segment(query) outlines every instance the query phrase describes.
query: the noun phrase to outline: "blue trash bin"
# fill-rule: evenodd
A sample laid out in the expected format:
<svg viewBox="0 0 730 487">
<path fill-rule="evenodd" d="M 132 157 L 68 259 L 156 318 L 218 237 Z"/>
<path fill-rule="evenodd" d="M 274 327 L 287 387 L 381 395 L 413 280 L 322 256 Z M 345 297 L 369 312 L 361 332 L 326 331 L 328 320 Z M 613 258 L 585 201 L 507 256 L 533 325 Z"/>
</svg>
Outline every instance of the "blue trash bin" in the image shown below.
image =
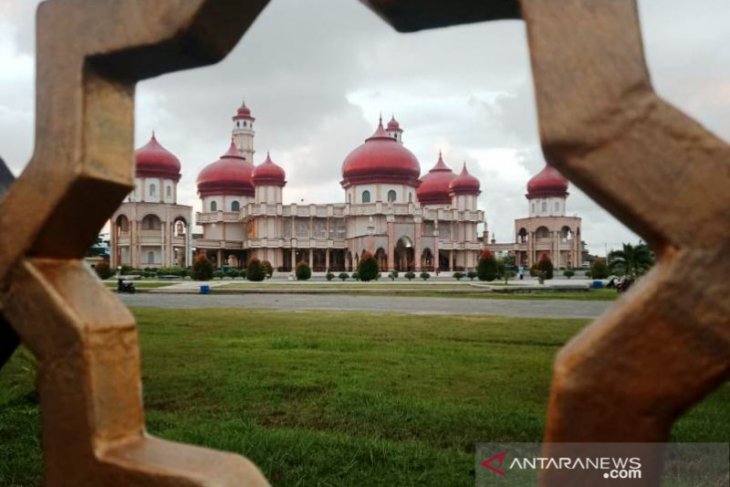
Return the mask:
<svg viewBox="0 0 730 487">
<path fill-rule="evenodd" d="M 597 289 L 603 288 L 603 284 L 602 281 L 596 280 L 594 280 L 592 284 L 592 288 Z"/>
<path fill-rule="evenodd" d="M 210 294 L 211 290 L 209 285 L 201 285 L 200 288 L 200 294 Z"/>
</svg>

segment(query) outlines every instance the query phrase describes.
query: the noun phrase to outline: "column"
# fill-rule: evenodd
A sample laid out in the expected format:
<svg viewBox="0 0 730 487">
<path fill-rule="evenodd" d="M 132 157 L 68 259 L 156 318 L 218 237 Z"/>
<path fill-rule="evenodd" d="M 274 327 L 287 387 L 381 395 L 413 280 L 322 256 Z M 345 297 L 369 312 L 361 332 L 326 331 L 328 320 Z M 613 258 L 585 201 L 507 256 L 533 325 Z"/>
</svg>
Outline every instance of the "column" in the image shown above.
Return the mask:
<svg viewBox="0 0 730 487">
<path fill-rule="evenodd" d="M 327 271 L 329 271 L 330 267 L 330 250 L 328 247 L 325 251 L 325 266 Z"/>
<path fill-rule="evenodd" d="M 309 251 L 309 257 L 308 255 L 309 265 L 310 269 L 313 269 L 313 258 L 314 248 L 313 250 L 310 246 Z"/>
<path fill-rule="evenodd" d="M 415 272 L 421 272 L 422 239 L 423 227 L 423 222 L 416 222 L 415 227 L 414 257 L 414 264 Z"/>
<path fill-rule="evenodd" d="M 387 224 L 387 229 L 388 247 L 387 251 L 388 265 L 389 270 L 395 270 L 395 252 L 394 229 L 394 222 L 390 221 Z"/>
<path fill-rule="evenodd" d="M 110 251 L 111 249 L 110 258 L 110 267 L 112 271 L 116 272 L 116 268 L 119 264 L 118 263 L 118 258 L 117 252 L 119 251 L 117 239 L 117 228 L 114 220 L 110 220 Z"/>
<path fill-rule="evenodd" d="M 217 267 L 220 268 L 222 264 L 223 256 L 223 251 L 222 249 L 218 249 L 217 252 Z"/>
<path fill-rule="evenodd" d="M 137 221 L 130 218 L 130 235 L 129 256 L 130 266 L 134 268 L 138 267 L 137 263 L 139 250 L 138 241 Z"/>
<path fill-rule="evenodd" d="M 452 248 L 449 252 L 449 271 L 453 271 L 454 263 L 454 252 Z"/>
<path fill-rule="evenodd" d="M 190 261 L 191 255 L 191 243 L 190 241 L 191 237 L 190 224 L 186 222 L 184 229 L 185 231 L 185 247 L 184 266 L 187 267 L 191 265 Z"/>
<path fill-rule="evenodd" d="M 294 271 L 296 267 L 296 248 L 293 246 L 292 245 L 290 255 L 291 253 L 290 261 L 291 259 L 291 267 L 292 271 Z"/>
</svg>

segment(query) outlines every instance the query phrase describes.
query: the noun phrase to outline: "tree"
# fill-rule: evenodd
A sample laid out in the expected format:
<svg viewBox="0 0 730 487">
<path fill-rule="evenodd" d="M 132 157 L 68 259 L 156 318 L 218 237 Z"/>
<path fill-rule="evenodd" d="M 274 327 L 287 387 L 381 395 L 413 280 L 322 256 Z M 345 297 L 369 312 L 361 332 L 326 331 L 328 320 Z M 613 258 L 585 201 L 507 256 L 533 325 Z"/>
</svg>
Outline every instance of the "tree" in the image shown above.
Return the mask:
<svg viewBox="0 0 730 487">
<path fill-rule="evenodd" d="M 496 279 L 497 275 L 497 263 L 495 257 L 488 249 L 484 249 L 480 257 L 477 269 L 477 277 L 482 281 L 492 281 Z"/>
<path fill-rule="evenodd" d="M 307 263 L 301 260 L 296 266 L 295 273 L 297 280 L 309 280 L 311 277 L 311 269 Z"/>
<path fill-rule="evenodd" d="M 426 281 L 431 277 L 429 272 L 424 271 L 420 273 L 420 278 Z"/>
<path fill-rule="evenodd" d="M 264 269 L 266 278 L 270 278 L 273 276 L 273 272 L 274 272 L 272 264 L 267 260 L 263 260 L 261 264 Z"/>
<path fill-rule="evenodd" d="M 563 275 L 569 279 L 575 275 L 575 273 L 571 268 L 567 268 L 563 273 Z"/>
<path fill-rule="evenodd" d="M 347 278 L 348 280 L 349 276 L 347 272 L 342 272 L 337 276 L 344 282 Z"/>
<path fill-rule="evenodd" d="M 540 258 L 536 266 L 537 270 L 542 273 L 543 279 L 552 279 L 553 277 L 554 269 L 553 264 L 549 257 L 547 253 L 543 253 Z"/>
<path fill-rule="evenodd" d="M 263 281 L 266 277 L 266 270 L 263 263 L 256 257 L 253 257 L 249 260 L 246 271 L 246 276 L 247 280 L 257 282 Z"/>
<path fill-rule="evenodd" d="M 636 246 L 624 243 L 621 250 L 612 251 L 608 255 L 608 268 L 610 272 L 623 275 L 634 278 L 642 275 L 655 264 L 650 250 L 646 244 L 640 243 Z"/>
<path fill-rule="evenodd" d="M 205 254 L 201 254 L 197 256 L 193 264 L 192 279 L 200 281 L 205 281 L 210 280 L 213 276 L 213 265 Z"/>
<path fill-rule="evenodd" d="M 111 277 L 112 273 L 109 264 L 106 260 L 102 260 L 96 264 L 94 268 L 98 276 L 102 279 L 107 279 Z"/>
<path fill-rule="evenodd" d="M 357 267 L 358 274 L 361 281 L 368 281 L 376 279 L 379 271 L 377 262 L 373 255 L 369 252 L 365 251 L 362 255 Z"/>
<path fill-rule="evenodd" d="M 591 277 L 594 279 L 603 279 L 608 277 L 609 271 L 608 267 L 604 258 L 596 258 L 593 263 L 591 267 Z"/>
<path fill-rule="evenodd" d="M 404 277 L 409 281 L 410 281 L 416 277 L 414 272 L 410 271 L 404 273 Z"/>
</svg>

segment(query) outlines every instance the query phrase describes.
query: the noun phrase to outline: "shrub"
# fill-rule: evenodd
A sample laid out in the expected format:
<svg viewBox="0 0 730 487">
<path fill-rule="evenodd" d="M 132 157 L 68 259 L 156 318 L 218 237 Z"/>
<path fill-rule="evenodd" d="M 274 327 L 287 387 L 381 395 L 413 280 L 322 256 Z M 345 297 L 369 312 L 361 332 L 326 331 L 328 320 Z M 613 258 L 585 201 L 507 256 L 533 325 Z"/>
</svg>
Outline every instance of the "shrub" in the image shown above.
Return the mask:
<svg viewBox="0 0 730 487">
<path fill-rule="evenodd" d="M 349 276 L 347 272 L 342 272 L 337 276 L 344 282 L 347 278 L 348 280 Z"/>
<path fill-rule="evenodd" d="M 409 271 L 404 274 L 404 277 L 410 281 L 416 277 L 414 272 L 411 271 Z"/>
<path fill-rule="evenodd" d="M 232 279 L 239 277 L 240 273 L 239 273 L 238 269 L 228 269 L 225 273 L 226 276 Z"/>
<path fill-rule="evenodd" d="M 213 272 L 213 278 L 221 279 L 223 278 L 225 274 L 224 271 L 218 270 L 217 270 Z"/>
<path fill-rule="evenodd" d="M 379 271 L 377 262 L 373 255 L 367 251 L 362 254 L 362 255 L 357 267 L 357 271 L 360 280 L 366 282 L 372 280 L 377 279 Z"/>
<path fill-rule="evenodd" d="M 328 281 L 332 281 L 335 276 L 333 273 L 328 270 L 325 276 L 327 280 Z"/>
<path fill-rule="evenodd" d="M 301 260 L 296 266 L 295 273 L 297 280 L 309 280 L 311 277 L 311 269 L 307 263 Z"/>
<path fill-rule="evenodd" d="M 399 277 L 399 272 L 396 270 L 394 270 L 389 273 L 388 277 L 393 281 Z"/>
<path fill-rule="evenodd" d="M 100 279 L 107 279 L 112 276 L 112 272 L 110 267 L 107 261 L 103 260 L 95 265 L 94 269 L 96 273 Z"/>
<path fill-rule="evenodd" d="M 195 260 L 193 266 L 192 275 L 192 279 L 200 281 L 205 281 L 210 280 L 213 276 L 213 266 L 209 259 L 204 254 L 200 254 Z"/>
<path fill-rule="evenodd" d="M 425 281 L 429 279 L 430 278 L 430 274 L 429 273 L 424 271 L 420 273 L 420 278 L 424 280 Z"/>
<path fill-rule="evenodd" d="M 471 280 L 473 281 L 478 275 L 476 271 L 468 271 L 467 273 L 467 277 Z"/>
<path fill-rule="evenodd" d="M 567 277 L 569 279 L 575 275 L 575 273 L 572 269 L 568 268 L 563 272 L 563 276 Z"/>
<path fill-rule="evenodd" d="M 126 265 L 122 265 L 121 268 L 121 275 L 128 275 L 133 273 L 134 269 L 130 266 Z"/>
<path fill-rule="evenodd" d="M 605 260 L 606 259 L 595 259 L 591 267 L 591 277 L 594 279 L 602 279 L 607 278 L 609 274 L 609 270 Z"/>
<path fill-rule="evenodd" d="M 464 277 L 464 274 L 461 272 L 455 272 L 453 275 L 453 277 L 459 281 Z"/>
<path fill-rule="evenodd" d="M 270 279 L 273 275 L 274 270 L 272 265 L 271 265 L 270 261 L 266 260 L 262 260 L 261 264 L 265 272 L 265 277 Z"/>
<path fill-rule="evenodd" d="M 249 261 L 246 271 L 246 276 L 247 280 L 257 282 L 263 281 L 266 277 L 266 270 L 262 262 L 256 257 L 252 257 Z"/>
<path fill-rule="evenodd" d="M 553 264 L 547 254 L 543 253 L 540 258 L 536 265 L 536 269 L 541 272 L 544 279 L 552 279 L 554 270 Z"/>
<path fill-rule="evenodd" d="M 492 281 L 496 279 L 497 275 L 497 262 L 493 255 L 488 249 L 484 249 L 480 257 L 477 269 L 477 277 L 482 281 Z"/>
<path fill-rule="evenodd" d="M 359 276 L 358 272 L 353 272 L 351 276 L 353 280 L 358 280 L 360 279 Z"/>
</svg>

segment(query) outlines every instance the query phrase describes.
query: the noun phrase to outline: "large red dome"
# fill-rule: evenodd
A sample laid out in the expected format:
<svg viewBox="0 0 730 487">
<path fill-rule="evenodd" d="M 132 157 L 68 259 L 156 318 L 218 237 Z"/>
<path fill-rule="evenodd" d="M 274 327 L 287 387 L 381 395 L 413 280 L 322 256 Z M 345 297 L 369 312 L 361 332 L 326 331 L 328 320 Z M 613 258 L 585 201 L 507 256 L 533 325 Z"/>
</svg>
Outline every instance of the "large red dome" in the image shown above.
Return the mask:
<svg viewBox="0 0 730 487">
<path fill-rule="evenodd" d="M 400 143 L 386 133 L 381 121 L 373 135 L 366 139 L 364 143 L 352 151 L 345 159 L 342 166 L 343 179 L 341 185 L 346 188 L 356 184 L 389 183 L 394 184 L 402 184 L 417 187 L 420 173 L 420 164 L 414 155 Z"/>
<path fill-rule="evenodd" d="M 135 151 L 135 169 L 137 177 L 157 177 L 171 179 L 177 182 L 180 178 L 181 165 L 178 158 L 158 143 L 154 133 L 149 142 L 145 145 Z"/>
<path fill-rule="evenodd" d="M 286 175 L 284 169 L 272 161 L 268 153 L 265 161 L 253 170 L 252 179 L 254 185 L 259 186 L 266 185 L 283 187 L 286 183 L 285 179 Z"/>
<path fill-rule="evenodd" d="M 550 197 L 564 197 L 568 195 L 568 180 L 561 175 L 556 169 L 551 166 L 546 164 L 544 168 L 536 175 L 527 182 L 527 199 Z"/>
<path fill-rule="evenodd" d="M 450 193 L 457 195 L 480 195 L 480 183 L 479 179 L 469 173 L 465 162 L 464 164 L 461 173 L 450 182 Z"/>
<path fill-rule="evenodd" d="M 233 140 L 228 150 L 219 160 L 208 165 L 200 173 L 197 180 L 198 192 L 201 197 L 219 195 L 254 196 L 255 192 L 252 180 L 253 164 L 241 156 Z"/>
<path fill-rule="evenodd" d="M 443 160 L 440 152 L 437 164 L 425 175 L 421 179 L 421 183 L 416 192 L 418 200 L 422 205 L 447 205 L 451 204 L 451 200 L 449 186 L 451 182 L 456 176 Z"/>
</svg>

